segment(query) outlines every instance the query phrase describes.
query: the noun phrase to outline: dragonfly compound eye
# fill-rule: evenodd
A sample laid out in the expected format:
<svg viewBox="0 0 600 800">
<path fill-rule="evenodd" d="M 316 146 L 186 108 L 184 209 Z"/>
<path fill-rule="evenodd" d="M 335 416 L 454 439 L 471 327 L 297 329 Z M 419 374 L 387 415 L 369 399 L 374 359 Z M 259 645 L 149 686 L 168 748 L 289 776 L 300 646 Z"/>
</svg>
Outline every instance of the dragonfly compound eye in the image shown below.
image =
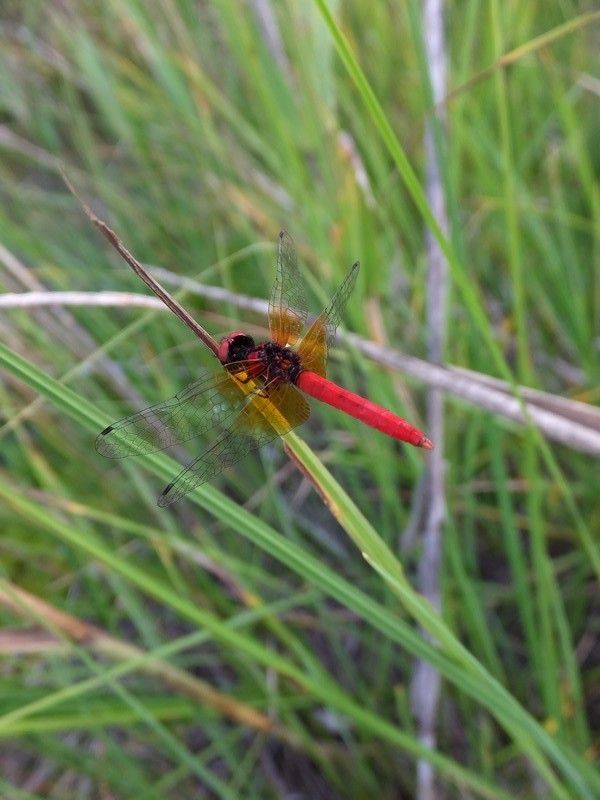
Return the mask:
<svg viewBox="0 0 600 800">
<path fill-rule="evenodd" d="M 254 339 L 245 333 L 239 332 L 233 332 L 222 339 L 219 345 L 218 358 L 224 365 L 236 363 L 246 360 L 248 356 L 255 346 Z"/>
</svg>

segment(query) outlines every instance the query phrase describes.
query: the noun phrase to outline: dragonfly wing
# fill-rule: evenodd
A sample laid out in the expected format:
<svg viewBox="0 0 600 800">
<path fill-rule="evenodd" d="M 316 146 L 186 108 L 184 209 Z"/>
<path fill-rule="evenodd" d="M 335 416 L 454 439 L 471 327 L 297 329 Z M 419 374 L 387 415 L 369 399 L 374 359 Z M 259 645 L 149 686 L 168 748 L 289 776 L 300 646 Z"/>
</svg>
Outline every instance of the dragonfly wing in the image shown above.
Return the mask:
<svg viewBox="0 0 600 800">
<path fill-rule="evenodd" d="M 272 340 L 283 346 L 287 344 L 293 344 L 299 339 L 307 317 L 307 304 L 303 283 L 298 269 L 297 258 L 292 238 L 287 232 L 282 230 L 278 238 L 278 249 L 275 281 L 271 294 L 269 305 L 269 325 Z"/>
<path fill-rule="evenodd" d="M 176 501 L 200 485 L 231 466 L 250 453 L 283 435 L 306 420 L 310 413 L 309 406 L 299 391 L 292 384 L 282 384 L 269 393 L 268 397 L 253 396 L 229 428 L 215 443 L 183 470 L 179 474 L 165 489 L 159 498 L 158 505 L 164 507 Z"/>
<path fill-rule="evenodd" d="M 248 398 L 232 374 L 224 370 L 217 371 L 205 370 L 199 379 L 169 399 L 127 417 L 107 427 L 96 439 L 96 449 L 101 455 L 111 458 L 121 458 L 131 455 L 142 455 L 162 450 L 174 445 L 181 444 L 218 426 L 226 426 L 248 402 Z"/>
<path fill-rule="evenodd" d="M 334 341 L 337 328 L 340 324 L 342 315 L 350 295 L 355 285 L 359 269 L 359 263 L 357 260 L 352 266 L 335 293 L 329 305 L 317 318 L 311 326 L 299 345 L 298 350 L 304 369 L 312 371 L 324 376 L 326 367 L 327 351 Z"/>
</svg>

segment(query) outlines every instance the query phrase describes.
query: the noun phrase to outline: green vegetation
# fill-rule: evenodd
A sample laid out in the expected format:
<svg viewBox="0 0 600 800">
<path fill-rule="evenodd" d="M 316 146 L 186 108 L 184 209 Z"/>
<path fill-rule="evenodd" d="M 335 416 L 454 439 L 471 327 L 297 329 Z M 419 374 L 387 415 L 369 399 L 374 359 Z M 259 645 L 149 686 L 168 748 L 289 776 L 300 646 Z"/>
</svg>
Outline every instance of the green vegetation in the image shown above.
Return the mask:
<svg viewBox="0 0 600 800">
<path fill-rule="evenodd" d="M 0 701 L 0 797 L 5 798 L 276 798 L 297 793 L 316 798 L 415 797 L 417 761 L 430 761 L 446 797 L 593 799 L 600 796 L 600 779 L 594 768 L 592 698 L 599 672 L 592 659 L 597 626 L 593 613 L 600 521 L 598 457 L 545 439 L 539 431 L 449 396 L 445 405 L 446 518 L 441 557 L 441 615 L 416 590 L 422 530 L 408 538 L 427 457 L 315 402 L 310 422 L 289 437 L 290 459 L 279 442 L 250 457 L 166 511 L 156 507 L 156 497 L 180 467 L 169 454 L 111 462 L 95 454 L 93 438 L 108 422 L 177 393 L 214 359 L 173 315 L 134 306 L 94 306 L 0 307 L 0 596 L 2 693 Z M 418 3 L 161 1 L 3 3 L 0 35 L 0 276 L 2 291 L 149 292 L 96 233 L 59 177 L 62 164 L 78 189 L 142 262 L 242 295 L 267 298 L 273 278 L 276 235 L 283 226 L 294 236 L 315 312 L 325 303 L 355 258 L 363 266 L 343 324 L 365 339 L 426 359 L 427 228 L 436 236 L 450 266 L 446 363 L 594 405 L 600 400 L 600 304 L 597 80 L 593 42 L 600 19 L 585 3 L 449 3 L 446 25 L 449 74 L 447 121 L 435 138 L 448 211 L 448 238 L 444 237 L 426 202 L 424 127 L 433 118 Z M 344 345 L 329 357 L 332 377 L 427 429 L 422 415 L 427 387 L 368 360 L 360 350 Z M 422 745 L 408 696 L 416 658 L 432 663 L 442 676 L 434 751 Z M 265 337 L 266 318 L 245 310 L 167 286 L 214 336 L 240 328 Z M 193 440 L 185 449 L 194 457 L 207 443 Z M 271 27 L 257 9 L 272 9 Z M 312 475 L 317 493 L 294 462 Z"/>
</svg>

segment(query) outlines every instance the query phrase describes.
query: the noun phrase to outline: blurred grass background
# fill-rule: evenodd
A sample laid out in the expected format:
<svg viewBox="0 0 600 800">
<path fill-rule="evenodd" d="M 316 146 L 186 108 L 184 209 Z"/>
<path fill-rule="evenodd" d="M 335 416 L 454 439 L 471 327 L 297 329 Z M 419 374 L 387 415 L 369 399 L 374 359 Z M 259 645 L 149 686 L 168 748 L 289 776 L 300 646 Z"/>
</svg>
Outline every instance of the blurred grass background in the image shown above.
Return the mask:
<svg viewBox="0 0 600 800">
<path fill-rule="evenodd" d="M 161 512 L 154 500 L 177 467 L 157 478 L 143 460 L 111 464 L 93 450 L 93 434 L 113 418 L 171 396 L 212 359 L 174 317 L 140 309 L 73 306 L 0 311 L 2 347 L 0 483 L 2 660 L 0 794 L 3 798 L 186 797 L 414 797 L 416 760 L 426 757 L 410 708 L 409 687 L 417 655 L 435 664 L 443 676 L 433 765 L 442 797 L 595 797 L 600 791 L 593 765 L 598 675 L 597 604 L 589 541 L 597 548 L 600 519 L 597 460 L 554 444 L 547 458 L 533 434 L 475 407 L 450 400 L 445 406 L 446 520 L 443 539 L 441 648 L 422 643 L 413 626 L 428 621 L 402 583 L 398 557 L 413 584 L 419 558 L 419 537 L 401 549 L 423 473 L 423 456 L 315 403 L 311 420 L 300 432 L 393 554 L 394 565 L 364 560 L 345 533 L 368 528 L 364 520 L 340 513 L 340 524 L 276 444 L 219 477 L 196 498 Z M 263 299 L 272 285 L 276 235 L 283 226 L 294 236 L 315 312 L 324 304 L 352 261 L 359 257 L 363 268 L 344 320 L 347 328 L 393 349 L 425 357 L 426 250 L 424 217 L 378 128 L 378 121 L 338 56 L 321 3 L 166 0 L 162 2 L 3 2 L 0 63 L 0 276 L 3 291 L 147 291 L 93 230 L 59 178 L 59 164 L 142 262 Z M 449 3 L 446 26 L 451 97 L 447 104 L 447 143 L 440 151 L 453 260 L 446 361 L 527 385 L 597 405 L 600 397 L 600 271 L 598 267 L 598 30 L 591 3 L 495 3 Z M 329 6 L 420 183 L 426 167 L 423 134 L 431 112 L 418 4 L 347 0 Z M 423 426 L 424 388 L 375 366 L 350 348 L 339 348 L 330 357 L 331 376 Z M 187 294 L 183 304 L 216 336 L 241 327 L 266 336 L 265 319 Z M 524 49 L 502 73 L 487 69 L 517 47 Z"/>
</svg>

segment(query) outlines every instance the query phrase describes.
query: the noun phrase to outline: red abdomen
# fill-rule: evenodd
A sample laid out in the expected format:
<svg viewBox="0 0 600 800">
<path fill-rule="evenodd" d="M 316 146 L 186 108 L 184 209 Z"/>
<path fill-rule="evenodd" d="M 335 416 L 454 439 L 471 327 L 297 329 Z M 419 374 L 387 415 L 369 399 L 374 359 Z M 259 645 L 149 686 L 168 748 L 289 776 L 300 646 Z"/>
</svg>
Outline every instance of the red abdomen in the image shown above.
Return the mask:
<svg viewBox="0 0 600 800">
<path fill-rule="evenodd" d="M 342 411 L 368 425 L 392 437 L 426 449 L 432 449 L 433 445 L 426 435 L 405 420 L 371 401 L 345 389 L 317 374 L 309 371 L 302 371 L 297 379 L 296 384 L 303 392 Z"/>
</svg>

